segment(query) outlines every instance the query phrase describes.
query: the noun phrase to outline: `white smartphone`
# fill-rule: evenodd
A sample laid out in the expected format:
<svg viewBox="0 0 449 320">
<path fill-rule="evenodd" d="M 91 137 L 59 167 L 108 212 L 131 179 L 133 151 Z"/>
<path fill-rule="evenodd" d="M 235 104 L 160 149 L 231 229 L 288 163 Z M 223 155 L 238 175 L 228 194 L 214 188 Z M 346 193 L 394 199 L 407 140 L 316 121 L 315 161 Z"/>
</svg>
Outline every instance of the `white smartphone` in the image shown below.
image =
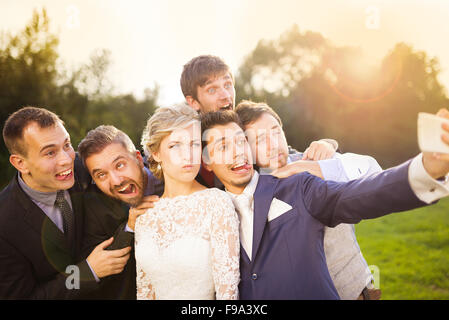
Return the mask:
<svg viewBox="0 0 449 320">
<path fill-rule="evenodd" d="M 447 132 L 442 129 L 441 125 L 444 123 L 449 123 L 449 119 L 439 117 L 433 114 L 422 112 L 418 114 L 418 141 L 419 147 L 422 152 L 431 152 L 444 153 L 449 154 L 449 145 L 445 144 L 441 139 L 441 135 Z"/>
</svg>

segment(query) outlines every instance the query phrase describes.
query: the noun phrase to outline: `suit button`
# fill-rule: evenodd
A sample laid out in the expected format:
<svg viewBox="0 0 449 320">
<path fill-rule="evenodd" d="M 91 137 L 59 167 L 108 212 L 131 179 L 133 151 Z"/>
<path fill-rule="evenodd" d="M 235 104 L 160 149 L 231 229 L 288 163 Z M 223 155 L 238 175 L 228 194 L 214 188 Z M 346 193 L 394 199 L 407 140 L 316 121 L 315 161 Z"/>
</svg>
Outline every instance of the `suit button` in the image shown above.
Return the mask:
<svg viewBox="0 0 449 320">
<path fill-rule="evenodd" d="M 252 280 L 256 280 L 257 278 L 257 274 L 255 273 L 253 273 L 251 277 Z"/>
</svg>

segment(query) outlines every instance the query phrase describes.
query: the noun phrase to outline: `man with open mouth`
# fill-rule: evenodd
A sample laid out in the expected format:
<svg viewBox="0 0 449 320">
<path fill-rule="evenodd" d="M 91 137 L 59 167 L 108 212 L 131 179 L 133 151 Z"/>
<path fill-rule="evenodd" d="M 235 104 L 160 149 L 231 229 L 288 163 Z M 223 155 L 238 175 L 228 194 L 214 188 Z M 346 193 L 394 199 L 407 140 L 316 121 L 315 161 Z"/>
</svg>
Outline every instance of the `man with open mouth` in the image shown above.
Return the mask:
<svg viewBox="0 0 449 320">
<path fill-rule="evenodd" d="M 104 250 L 112 243 L 112 239 L 106 239 L 86 253 L 82 252 L 82 242 L 84 221 L 83 192 L 78 175 L 79 161 L 75 161 L 76 156 L 63 122 L 57 115 L 43 108 L 26 107 L 18 110 L 7 119 L 3 131 L 3 138 L 10 153 L 10 163 L 17 169 L 17 173 L 7 187 L 1 191 L 0 226 L 0 299 L 72 299 L 83 298 L 98 287 L 98 281 L 108 276 L 121 272 L 130 256 L 130 247 L 119 250 Z"/>
<path fill-rule="evenodd" d="M 108 249 L 119 249 L 134 245 L 134 229 L 136 218 L 141 214 L 145 213 L 147 209 L 153 207 L 153 201 L 157 201 L 162 192 L 164 187 L 162 182 L 156 178 L 144 164 L 143 158 L 127 134 L 112 126 L 102 125 L 90 131 L 78 146 L 78 152 L 94 182 L 87 187 L 85 199 L 86 215 L 84 248 L 87 251 L 105 239 L 114 236 L 114 241 Z M 103 283 L 100 289 L 95 291 L 89 298 L 94 299 L 136 299 L 136 269 L 134 252 L 122 273 L 108 278 Z"/>
<path fill-rule="evenodd" d="M 331 159 L 319 161 L 304 161 L 304 155 L 297 152 L 293 154 L 289 147 L 284 133 L 282 121 L 276 112 L 265 103 L 259 103 L 246 100 L 239 103 L 235 110 L 239 117 L 245 130 L 255 163 L 259 169 L 259 174 L 272 174 L 278 177 L 287 177 L 297 173 L 306 171 L 325 180 L 344 182 L 368 176 L 373 173 L 379 173 L 382 169 L 374 158 L 351 153 L 337 154 Z M 380 300 L 380 289 L 376 289 L 373 283 L 374 279 L 364 258 L 356 239 L 354 225 L 342 223 L 334 228 L 324 228 L 324 249 L 326 257 L 326 261 L 331 277 L 341 299 L 349 300 L 360 299 Z"/>
<path fill-rule="evenodd" d="M 449 187 L 447 181 L 449 170 L 449 155 L 423 153 L 396 167 L 359 179 L 344 183 L 323 180 L 308 173 L 301 173 L 282 179 L 269 175 L 260 175 L 253 169 L 251 153 L 238 115 L 232 111 L 206 113 L 202 118 L 202 125 L 205 161 L 205 169 L 213 171 L 222 182 L 233 200 L 240 219 L 241 260 L 240 265 L 241 280 L 239 286 L 240 299 L 248 300 L 301 299 L 340 299 L 331 278 L 326 263 L 323 245 L 324 226 L 334 227 L 341 223 L 357 223 L 364 219 L 371 219 L 395 212 L 405 211 L 435 203 L 435 201 L 449 195 Z M 446 132 L 440 136 L 442 141 L 449 146 L 449 125 L 441 126 Z M 449 111 L 445 109 L 436 114 L 448 119 Z"/>
</svg>

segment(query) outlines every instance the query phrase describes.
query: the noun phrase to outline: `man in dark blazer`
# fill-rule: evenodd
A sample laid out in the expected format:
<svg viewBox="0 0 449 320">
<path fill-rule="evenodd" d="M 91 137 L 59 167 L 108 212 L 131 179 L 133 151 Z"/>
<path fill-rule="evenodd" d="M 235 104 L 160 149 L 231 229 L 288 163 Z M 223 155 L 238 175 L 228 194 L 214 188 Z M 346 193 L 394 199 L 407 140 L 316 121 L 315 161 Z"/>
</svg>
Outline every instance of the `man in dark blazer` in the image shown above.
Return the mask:
<svg viewBox="0 0 449 320">
<path fill-rule="evenodd" d="M 103 250 L 112 243 L 112 239 L 108 239 L 94 248 L 87 258 L 81 255 L 81 245 L 83 233 L 83 189 L 76 175 L 79 163 L 75 158 L 75 153 L 70 142 L 70 137 L 57 115 L 45 109 L 32 107 L 25 107 L 12 114 L 5 123 L 3 137 L 10 154 L 10 162 L 18 171 L 10 183 L 0 194 L 0 299 L 72 299 L 81 298 L 98 286 L 97 282 L 103 277 L 121 272 L 129 257 L 130 247 L 119 250 L 109 251 Z"/>
<path fill-rule="evenodd" d="M 236 114 L 230 111 L 206 113 L 202 118 L 203 141 L 206 148 L 203 152 L 207 169 L 213 171 L 222 182 L 233 200 L 239 215 L 240 223 L 241 257 L 240 261 L 241 281 L 239 287 L 240 299 L 340 299 L 327 269 L 323 245 L 324 226 L 333 227 L 340 223 L 357 223 L 361 220 L 379 217 L 389 213 L 408 210 L 423 206 L 449 194 L 449 187 L 435 179 L 445 177 L 449 170 L 449 161 L 440 159 L 430 154 L 421 155 L 399 166 L 365 178 L 345 183 L 326 181 L 306 173 L 297 174 L 283 180 L 269 175 L 259 175 L 254 170 L 249 146 Z M 449 133 L 444 138 L 449 145 Z"/>
<path fill-rule="evenodd" d="M 163 182 L 154 177 L 145 165 L 144 160 L 139 151 L 137 151 L 131 139 L 122 131 L 112 126 L 101 125 L 94 129 L 90 130 L 78 146 L 78 151 L 85 165 L 87 175 L 92 174 L 93 182 L 88 185 L 85 194 L 86 217 L 85 222 L 85 234 L 83 244 L 83 250 L 87 252 L 100 243 L 113 236 L 114 240 L 109 249 L 121 249 L 129 246 L 134 247 L 134 226 L 136 218 L 153 205 L 152 201 L 156 201 L 163 191 Z M 136 267 L 133 250 L 130 258 L 122 273 L 105 278 L 98 289 L 89 295 L 88 299 L 122 299 L 131 300 L 136 299 Z M 132 194 L 117 191 L 122 188 L 133 190 Z"/>
</svg>

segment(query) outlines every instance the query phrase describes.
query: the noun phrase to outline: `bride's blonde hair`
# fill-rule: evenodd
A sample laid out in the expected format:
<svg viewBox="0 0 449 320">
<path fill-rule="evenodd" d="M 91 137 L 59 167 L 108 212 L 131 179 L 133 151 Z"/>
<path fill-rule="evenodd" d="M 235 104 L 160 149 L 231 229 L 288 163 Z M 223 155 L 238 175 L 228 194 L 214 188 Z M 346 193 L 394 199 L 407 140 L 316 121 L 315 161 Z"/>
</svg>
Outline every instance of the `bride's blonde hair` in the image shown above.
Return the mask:
<svg viewBox="0 0 449 320">
<path fill-rule="evenodd" d="M 159 151 L 161 141 L 172 132 L 177 129 L 185 127 L 196 121 L 200 122 L 200 116 L 196 111 L 185 103 L 169 107 L 159 107 L 155 112 L 148 120 L 146 126 L 143 131 L 141 142 L 144 152 L 148 159 L 149 168 L 156 178 L 163 180 L 163 173 L 159 164 L 153 157 L 152 153 Z"/>
</svg>

